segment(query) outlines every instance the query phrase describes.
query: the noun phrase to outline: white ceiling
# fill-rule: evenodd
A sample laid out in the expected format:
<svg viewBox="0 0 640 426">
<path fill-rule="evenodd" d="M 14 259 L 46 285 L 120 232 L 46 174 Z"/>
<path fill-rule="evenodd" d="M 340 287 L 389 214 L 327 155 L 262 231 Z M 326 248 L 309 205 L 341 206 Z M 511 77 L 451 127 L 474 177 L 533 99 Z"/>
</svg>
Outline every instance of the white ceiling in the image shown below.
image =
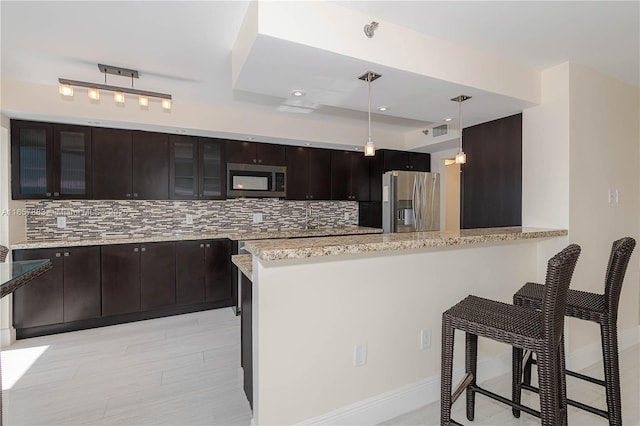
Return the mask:
<svg viewBox="0 0 640 426">
<path fill-rule="evenodd" d="M 146 2 L 117 1 L 31 2 L 2 0 L 0 4 L 1 26 L 1 75 L 3 79 L 26 81 L 56 86 L 58 77 L 99 82 L 104 78 L 96 66 L 101 63 L 140 70 L 140 79 L 134 82 L 136 88 L 171 93 L 176 99 L 199 104 L 214 104 L 249 110 L 275 111 L 284 101 L 269 89 L 274 80 L 291 81 L 296 79 L 295 67 L 286 68 L 287 58 L 279 58 L 278 74 L 271 75 L 261 85 L 234 90 L 231 84 L 231 52 L 248 6 L 248 1 Z M 425 33 L 472 47 L 541 70 L 567 60 L 580 63 L 640 87 L 640 2 L 586 1 L 553 2 L 413 1 L 350 1 L 337 4 L 370 15 L 372 19 L 385 20 Z M 446 82 L 432 81 L 417 93 L 407 84 L 403 90 L 385 82 L 386 76 L 374 83 L 374 105 L 393 104 L 402 106 L 374 116 L 375 126 L 401 130 L 414 130 L 428 123 L 455 114 L 455 105 L 442 94 L 451 92 Z M 314 95 L 300 102 L 314 101 L 313 112 L 335 122 L 366 121 L 362 103 L 363 83 L 355 79 L 342 81 L 329 66 L 317 70 L 311 90 Z M 511 113 L 523 105 L 509 104 L 509 100 L 497 97 L 485 100 L 492 119 Z M 252 58 L 251 66 L 260 71 L 261 61 L 273 61 L 266 50 L 263 58 Z M 109 85 L 130 85 L 132 81 L 109 75 Z M 410 76 L 398 74 L 398 78 L 409 79 Z M 400 72 L 386 69 L 384 74 Z M 334 88 L 343 85 L 337 95 Z"/>
</svg>

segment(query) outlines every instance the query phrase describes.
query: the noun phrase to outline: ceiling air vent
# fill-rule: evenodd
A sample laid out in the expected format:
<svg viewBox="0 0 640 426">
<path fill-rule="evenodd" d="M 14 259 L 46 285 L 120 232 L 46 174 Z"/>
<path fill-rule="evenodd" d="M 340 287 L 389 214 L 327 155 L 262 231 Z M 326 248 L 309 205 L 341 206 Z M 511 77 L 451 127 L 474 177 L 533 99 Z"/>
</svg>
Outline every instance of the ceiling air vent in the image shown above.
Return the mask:
<svg viewBox="0 0 640 426">
<path fill-rule="evenodd" d="M 447 124 L 443 124 L 432 128 L 434 138 L 436 137 L 443 136 L 448 134 L 448 126 Z"/>
</svg>

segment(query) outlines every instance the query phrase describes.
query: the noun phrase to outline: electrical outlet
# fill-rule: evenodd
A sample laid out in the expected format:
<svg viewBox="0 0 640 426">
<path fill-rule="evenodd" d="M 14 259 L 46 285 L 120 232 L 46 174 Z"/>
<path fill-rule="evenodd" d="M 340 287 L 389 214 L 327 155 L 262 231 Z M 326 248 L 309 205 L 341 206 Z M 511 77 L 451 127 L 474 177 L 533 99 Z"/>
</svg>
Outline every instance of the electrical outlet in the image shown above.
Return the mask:
<svg viewBox="0 0 640 426">
<path fill-rule="evenodd" d="M 614 195 L 614 193 L 612 189 L 608 189 L 608 202 L 609 204 L 613 203 Z"/>
<path fill-rule="evenodd" d="M 193 215 L 189 214 L 186 214 L 186 218 L 185 221 L 187 225 L 192 225 L 193 223 Z"/>
<path fill-rule="evenodd" d="M 359 367 L 357 366 L 362 366 L 366 365 L 367 361 L 367 345 L 366 343 L 364 344 L 356 344 L 354 350 L 354 366 Z"/>
<path fill-rule="evenodd" d="M 255 224 L 263 222 L 263 214 L 261 213 L 254 213 L 253 216 L 253 223 Z"/>
<path fill-rule="evenodd" d="M 431 347 L 431 329 L 422 329 L 420 333 L 420 348 L 423 350 L 427 349 Z"/>
<path fill-rule="evenodd" d="M 66 217 L 57 217 L 57 227 L 60 228 L 66 228 Z"/>
<path fill-rule="evenodd" d="M 346 212 L 344 214 L 344 218 L 345 222 L 347 220 L 349 220 L 349 214 L 350 213 Z"/>
</svg>

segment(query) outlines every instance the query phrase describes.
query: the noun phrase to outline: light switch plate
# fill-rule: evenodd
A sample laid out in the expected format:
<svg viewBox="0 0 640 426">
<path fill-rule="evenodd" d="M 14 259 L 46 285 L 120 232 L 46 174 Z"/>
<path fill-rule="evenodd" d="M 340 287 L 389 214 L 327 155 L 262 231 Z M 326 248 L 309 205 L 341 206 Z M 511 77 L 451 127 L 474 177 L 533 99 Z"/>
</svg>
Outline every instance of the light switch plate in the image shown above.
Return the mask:
<svg viewBox="0 0 640 426">
<path fill-rule="evenodd" d="M 189 214 L 186 214 L 186 224 L 189 225 L 193 224 L 193 215 Z"/>
<path fill-rule="evenodd" d="M 255 224 L 263 222 L 263 214 L 261 213 L 254 213 L 253 216 L 253 223 Z"/>
<path fill-rule="evenodd" d="M 64 217 L 57 217 L 57 227 L 60 228 L 66 228 L 66 217 L 62 216 Z"/>
</svg>

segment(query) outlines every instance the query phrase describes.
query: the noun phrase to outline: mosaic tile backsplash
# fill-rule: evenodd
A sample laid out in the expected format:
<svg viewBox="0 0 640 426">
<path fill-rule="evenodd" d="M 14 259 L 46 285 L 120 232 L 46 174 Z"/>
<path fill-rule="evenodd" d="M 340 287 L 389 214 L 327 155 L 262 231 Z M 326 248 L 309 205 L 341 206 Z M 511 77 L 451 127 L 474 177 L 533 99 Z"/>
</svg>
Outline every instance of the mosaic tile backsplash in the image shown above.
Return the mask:
<svg viewBox="0 0 640 426">
<path fill-rule="evenodd" d="M 26 240 L 77 238 L 89 239 L 116 236 L 150 236 L 177 233 L 233 231 L 251 230 L 258 231 L 301 229 L 305 227 L 305 219 L 315 228 L 319 219 L 321 228 L 358 226 L 358 203 L 353 201 L 290 201 L 275 199 L 232 199 L 216 201 L 185 201 L 71 200 L 67 201 L 35 200 L 26 202 L 27 221 Z M 57 225 L 57 217 L 66 217 L 66 227 L 60 229 Z M 262 213 L 262 222 L 254 224 L 253 220 L 256 213 Z M 187 224 L 187 214 L 192 220 L 193 224 Z M 306 214 L 310 209 L 311 215 Z"/>
</svg>

